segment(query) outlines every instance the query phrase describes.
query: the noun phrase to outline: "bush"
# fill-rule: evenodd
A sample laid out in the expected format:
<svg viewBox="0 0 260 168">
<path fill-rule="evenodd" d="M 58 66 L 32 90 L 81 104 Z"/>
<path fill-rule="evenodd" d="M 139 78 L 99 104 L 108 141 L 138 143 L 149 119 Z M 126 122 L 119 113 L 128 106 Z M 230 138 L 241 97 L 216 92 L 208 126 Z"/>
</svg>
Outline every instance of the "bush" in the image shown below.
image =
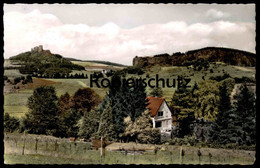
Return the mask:
<svg viewBox="0 0 260 168">
<path fill-rule="evenodd" d="M 28 83 L 32 83 L 33 82 L 32 77 L 31 75 L 28 75 L 27 74 L 26 79 Z"/>
<path fill-rule="evenodd" d="M 219 82 L 226 79 L 231 77 L 228 73 L 224 73 L 221 77 L 221 75 L 217 76 L 212 76 L 208 79 L 212 80 L 215 80 Z"/>
<path fill-rule="evenodd" d="M 14 77 L 14 83 L 15 85 L 21 81 L 21 78 L 20 77 L 16 77 L 15 79 Z"/>
<path fill-rule="evenodd" d="M 22 83 L 23 85 L 27 84 L 27 80 L 23 80 Z"/>
<path fill-rule="evenodd" d="M 140 75 L 144 74 L 144 72 L 142 68 L 138 66 L 132 66 L 128 67 L 122 70 L 124 74 L 125 73 L 132 74 L 136 74 Z"/>
<path fill-rule="evenodd" d="M 183 138 L 174 138 L 169 141 L 169 144 L 172 145 L 178 145 L 182 146 L 181 145 L 196 146 L 198 143 L 198 142 L 195 138 L 194 136 L 186 136 Z"/>
<path fill-rule="evenodd" d="M 10 113 L 6 113 L 4 116 L 4 131 L 7 132 L 13 132 L 19 129 L 20 123 L 18 119 L 14 117 L 12 117 L 8 114 Z"/>
<path fill-rule="evenodd" d="M 242 78 L 235 77 L 234 80 L 235 78 L 235 83 L 242 83 L 247 82 L 254 83 L 256 81 L 255 78 L 251 78 L 243 76 Z"/>
<path fill-rule="evenodd" d="M 139 143 L 157 144 L 160 143 L 160 130 L 158 129 L 153 128 L 151 129 L 146 130 L 148 131 L 144 131 L 139 134 L 138 133 L 137 139 Z"/>
</svg>

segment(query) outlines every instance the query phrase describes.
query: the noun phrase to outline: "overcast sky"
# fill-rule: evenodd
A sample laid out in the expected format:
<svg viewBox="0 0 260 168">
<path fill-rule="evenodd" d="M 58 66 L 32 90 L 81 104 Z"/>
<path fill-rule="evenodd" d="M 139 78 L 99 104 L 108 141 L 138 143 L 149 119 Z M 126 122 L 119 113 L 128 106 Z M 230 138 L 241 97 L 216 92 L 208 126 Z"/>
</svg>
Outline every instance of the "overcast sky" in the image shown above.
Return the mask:
<svg viewBox="0 0 260 168">
<path fill-rule="evenodd" d="M 188 4 L 123 4 L 78 4 L 4 4 L 4 59 L 9 57 L 30 50 L 33 46 L 42 45 L 44 49 L 50 49 L 52 53 L 60 54 L 64 56 L 86 60 L 101 60 L 114 62 L 131 65 L 134 56 L 144 56 L 164 53 L 183 52 L 194 49 L 211 46 L 233 48 L 247 51 L 255 53 L 255 4 L 237 5 L 210 5 L 202 4 L 196 5 Z"/>
</svg>

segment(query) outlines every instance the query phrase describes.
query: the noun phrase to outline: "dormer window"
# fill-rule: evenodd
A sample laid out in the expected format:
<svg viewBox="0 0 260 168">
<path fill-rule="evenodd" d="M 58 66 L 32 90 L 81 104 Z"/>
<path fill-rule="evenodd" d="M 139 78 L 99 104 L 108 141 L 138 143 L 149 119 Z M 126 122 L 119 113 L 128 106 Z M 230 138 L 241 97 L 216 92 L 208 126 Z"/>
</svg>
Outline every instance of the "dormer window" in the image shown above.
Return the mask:
<svg viewBox="0 0 260 168">
<path fill-rule="evenodd" d="M 163 116 L 163 111 L 158 111 L 158 116 Z"/>
</svg>

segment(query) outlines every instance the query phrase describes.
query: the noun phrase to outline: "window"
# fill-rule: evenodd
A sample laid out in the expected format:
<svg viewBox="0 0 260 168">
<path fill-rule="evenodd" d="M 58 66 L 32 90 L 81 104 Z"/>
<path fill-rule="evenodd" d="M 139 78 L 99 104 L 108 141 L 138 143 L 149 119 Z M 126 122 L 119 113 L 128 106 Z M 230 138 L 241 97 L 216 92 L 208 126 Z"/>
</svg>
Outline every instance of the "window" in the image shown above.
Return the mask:
<svg viewBox="0 0 260 168">
<path fill-rule="evenodd" d="M 161 127 L 161 121 L 157 122 L 155 124 L 155 128 Z"/>
<path fill-rule="evenodd" d="M 163 116 L 163 111 L 158 111 L 158 116 Z"/>
</svg>

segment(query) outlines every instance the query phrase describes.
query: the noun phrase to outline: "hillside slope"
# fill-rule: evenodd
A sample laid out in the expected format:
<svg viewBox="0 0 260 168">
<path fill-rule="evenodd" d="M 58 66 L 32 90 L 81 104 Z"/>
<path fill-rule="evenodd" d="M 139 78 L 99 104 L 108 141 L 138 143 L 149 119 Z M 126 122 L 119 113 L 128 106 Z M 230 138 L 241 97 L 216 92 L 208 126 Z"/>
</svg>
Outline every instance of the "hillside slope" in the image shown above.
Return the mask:
<svg viewBox="0 0 260 168">
<path fill-rule="evenodd" d="M 139 66 L 143 67 L 156 65 L 167 66 L 178 66 L 191 64 L 195 61 L 199 59 L 203 59 L 208 61 L 211 62 L 223 62 L 231 65 L 246 66 L 255 66 L 256 64 L 256 54 L 251 53 L 239 50 L 231 49 L 227 48 L 207 47 L 208 48 L 204 48 L 196 50 L 189 51 L 185 53 L 181 53 L 179 52 L 171 54 L 173 55 L 166 54 L 162 54 L 153 56 L 153 57 L 149 56 L 141 57 L 136 56 L 133 60 L 133 65 L 135 66 Z"/>
<path fill-rule="evenodd" d="M 43 50 L 41 46 L 37 47 L 35 47 L 30 51 L 25 52 L 9 58 L 10 61 L 14 64 L 18 64 L 22 65 L 19 69 L 20 72 L 24 74 L 37 74 L 44 75 L 48 74 L 48 76 L 50 75 L 54 75 L 58 73 L 61 74 L 67 74 L 71 72 L 73 70 L 84 70 L 84 67 L 74 64 L 60 55 L 51 53 L 49 50 Z"/>
<path fill-rule="evenodd" d="M 70 61 L 86 62 L 89 63 L 94 63 L 110 66 L 114 66 L 123 67 L 127 67 L 127 65 L 125 65 L 113 62 L 107 61 L 93 60 L 83 60 L 72 58 L 66 57 L 65 59 L 69 60 Z"/>
</svg>

